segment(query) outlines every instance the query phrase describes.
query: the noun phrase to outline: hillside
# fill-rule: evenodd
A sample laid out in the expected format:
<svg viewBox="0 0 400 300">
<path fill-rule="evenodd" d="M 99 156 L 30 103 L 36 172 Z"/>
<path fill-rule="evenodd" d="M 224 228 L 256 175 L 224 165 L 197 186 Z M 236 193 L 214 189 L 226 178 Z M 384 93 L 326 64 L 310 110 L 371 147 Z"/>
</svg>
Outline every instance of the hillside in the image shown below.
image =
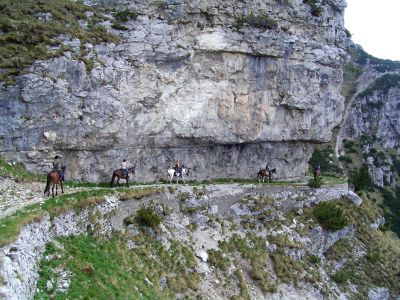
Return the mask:
<svg viewBox="0 0 400 300">
<path fill-rule="evenodd" d="M 213 1 L 159 0 L 21 1 L 1 0 L 0 8 L 0 299 L 232 299 L 358 299 L 379 300 L 400 299 L 400 63 L 373 57 L 352 43 L 343 23 L 345 0 L 316 1 L 312 0 Z M 45 176 L 55 155 L 60 155 L 67 166 L 65 192 L 53 198 L 43 196 Z M 111 172 L 119 167 L 123 158 L 137 167 L 129 186 L 109 187 Z M 166 171 L 179 158 L 191 171 L 186 183 L 168 184 Z M 260 182 L 254 177 L 267 162 L 277 170 L 270 182 Z M 314 165 L 321 165 L 322 177 L 311 178 Z"/>
<path fill-rule="evenodd" d="M 41 201 L 39 205 L 31 205 L 13 214 L 0 219 L 1 242 L 3 255 L 1 272 L 3 285 L 0 290 L 6 299 L 40 299 L 57 298 L 134 299 L 138 298 L 151 299 L 199 298 L 208 299 L 289 299 L 298 297 L 316 299 L 356 298 L 385 299 L 398 296 L 400 289 L 397 278 L 399 271 L 400 240 L 391 233 L 377 230 L 381 220 L 381 210 L 368 200 L 364 201 L 348 193 L 347 185 L 338 183 L 313 189 L 301 183 L 208 183 L 201 184 L 136 186 L 130 189 L 117 189 L 81 187 L 79 191 Z"/>
</svg>

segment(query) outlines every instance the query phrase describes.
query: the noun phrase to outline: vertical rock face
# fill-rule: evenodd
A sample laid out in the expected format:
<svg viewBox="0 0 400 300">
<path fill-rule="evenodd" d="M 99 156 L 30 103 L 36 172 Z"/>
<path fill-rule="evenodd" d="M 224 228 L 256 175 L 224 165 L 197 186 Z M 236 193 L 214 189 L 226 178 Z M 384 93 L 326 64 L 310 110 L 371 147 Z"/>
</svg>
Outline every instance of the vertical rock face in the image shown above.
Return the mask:
<svg viewBox="0 0 400 300">
<path fill-rule="evenodd" d="M 397 177 L 400 173 L 398 156 L 400 153 L 400 120 L 399 116 L 400 106 L 400 62 L 378 59 L 365 53 L 359 46 L 353 46 L 352 50 L 354 58 L 351 61 L 354 67 L 359 69 L 360 74 L 356 82 L 354 83 L 357 88 L 349 104 L 340 134 L 343 139 L 356 140 L 360 141 L 364 158 L 363 162 L 368 166 L 369 172 L 375 184 L 381 187 L 388 185 L 396 186 Z"/>
<path fill-rule="evenodd" d="M 193 168 L 195 178 L 254 176 L 267 161 L 271 161 L 279 178 L 293 179 L 304 176 L 313 144 L 328 141 L 331 136 L 331 130 L 340 123 L 343 110 L 343 100 L 340 92 L 342 81 L 342 66 L 346 59 L 345 49 L 347 41 L 343 25 L 344 1 L 332 0 L 320 5 L 318 16 L 313 16 L 310 5 L 299 0 L 227 1 L 169 1 L 163 2 L 87 1 L 88 5 L 113 7 L 118 10 L 134 10 L 139 13 L 138 19 L 123 23 L 127 30 L 115 30 L 106 21 L 103 26 L 122 39 L 119 44 L 86 45 L 86 57 L 94 60 L 94 68 L 87 70 L 84 63 L 74 58 L 80 50 L 80 40 L 63 39 L 72 51 L 54 59 L 35 63 L 26 75 L 19 77 L 15 86 L 2 86 L 0 94 L 0 148 L 8 157 L 25 163 L 30 170 L 46 171 L 53 155 L 61 154 L 68 167 L 69 178 L 89 180 L 105 180 L 124 157 L 132 164 L 137 162 L 138 180 L 153 180 L 165 177 L 166 170 L 179 158 L 187 167 Z M 272 19 L 276 20 L 267 27 L 249 22 L 249 16 Z"/>
</svg>

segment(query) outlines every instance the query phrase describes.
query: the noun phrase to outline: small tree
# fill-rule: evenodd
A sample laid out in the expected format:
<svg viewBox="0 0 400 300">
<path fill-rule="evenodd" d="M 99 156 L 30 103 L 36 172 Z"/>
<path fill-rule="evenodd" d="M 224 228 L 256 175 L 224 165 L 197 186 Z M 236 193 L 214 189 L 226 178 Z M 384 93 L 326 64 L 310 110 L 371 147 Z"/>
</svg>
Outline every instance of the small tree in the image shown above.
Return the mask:
<svg viewBox="0 0 400 300">
<path fill-rule="evenodd" d="M 371 186 L 372 184 L 372 180 L 368 170 L 368 167 L 366 165 L 362 165 L 364 166 L 359 170 L 351 173 L 349 180 L 349 183 L 353 184 L 354 186 L 355 191 L 359 191 L 364 190 Z"/>
<path fill-rule="evenodd" d="M 338 230 L 343 228 L 348 225 L 348 220 L 344 215 L 341 209 L 331 202 L 323 202 L 314 208 L 313 213 L 318 222 L 324 229 L 329 230 Z"/>
</svg>

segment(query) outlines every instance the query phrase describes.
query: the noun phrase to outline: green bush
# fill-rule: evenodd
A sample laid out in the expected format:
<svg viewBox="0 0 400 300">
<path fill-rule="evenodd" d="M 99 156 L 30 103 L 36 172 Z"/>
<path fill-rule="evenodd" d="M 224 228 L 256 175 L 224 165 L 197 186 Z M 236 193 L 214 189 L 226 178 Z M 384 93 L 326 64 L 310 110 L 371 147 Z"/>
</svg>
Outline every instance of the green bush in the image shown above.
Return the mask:
<svg viewBox="0 0 400 300">
<path fill-rule="evenodd" d="M 342 284 L 346 282 L 352 277 L 353 273 L 352 271 L 339 271 L 335 273 L 335 274 L 331 276 L 332 280 L 339 284 Z"/>
<path fill-rule="evenodd" d="M 158 227 L 161 222 L 161 217 L 156 213 L 152 207 L 146 207 L 142 206 L 137 212 L 137 213 L 135 217 L 135 222 L 139 225 L 153 227 L 151 228 L 155 229 Z"/>
<path fill-rule="evenodd" d="M 238 17 L 236 20 L 236 26 L 238 27 L 242 27 L 245 25 L 243 24 L 248 24 L 250 26 L 262 29 L 273 29 L 277 28 L 277 21 L 274 19 L 265 14 L 255 15 L 251 12 L 249 15 Z"/>
<path fill-rule="evenodd" d="M 214 266 L 221 269 L 221 270 L 226 271 L 228 270 L 230 266 L 230 262 L 229 258 L 224 256 L 222 252 L 223 251 L 213 249 L 209 249 L 211 250 L 208 250 L 208 262 Z"/>
<path fill-rule="evenodd" d="M 322 183 L 323 183 L 323 181 L 322 177 L 319 176 L 319 177 L 309 179 L 308 184 L 311 188 L 317 188 L 321 187 Z"/>
<path fill-rule="evenodd" d="M 313 172 L 313 167 L 318 164 L 321 168 L 321 172 L 324 174 L 328 174 L 327 173 L 334 176 L 337 175 L 341 175 L 341 170 L 338 166 L 338 165 L 334 163 L 332 159 L 335 157 L 334 151 L 331 145 L 327 145 L 327 146 L 320 147 L 321 149 L 316 148 L 313 153 L 308 163 L 309 165 L 309 170 Z"/>
<path fill-rule="evenodd" d="M 138 13 L 135 11 L 123 10 L 125 11 L 120 11 L 116 13 L 115 14 L 115 19 L 119 22 L 127 22 L 130 20 L 136 20 L 138 16 Z"/>
<path fill-rule="evenodd" d="M 329 230 L 338 230 L 343 228 L 348 225 L 348 220 L 344 215 L 341 209 L 331 202 L 322 202 L 314 208 L 313 213 L 318 222 L 324 229 Z"/>
<path fill-rule="evenodd" d="M 355 171 L 350 174 L 349 183 L 353 184 L 354 186 L 355 191 L 359 191 L 367 189 L 368 187 L 372 186 L 372 180 L 368 170 L 368 166 L 364 165 L 363 166 L 360 170 L 356 171 Z"/>
</svg>

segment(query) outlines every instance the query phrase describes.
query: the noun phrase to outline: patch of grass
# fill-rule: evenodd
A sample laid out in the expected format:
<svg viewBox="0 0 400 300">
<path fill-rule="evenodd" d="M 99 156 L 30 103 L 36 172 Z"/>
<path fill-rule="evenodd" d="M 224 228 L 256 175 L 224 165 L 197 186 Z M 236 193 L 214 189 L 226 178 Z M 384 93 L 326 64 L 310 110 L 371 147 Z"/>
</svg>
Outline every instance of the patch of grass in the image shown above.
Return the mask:
<svg viewBox="0 0 400 300">
<path fill-rule="evenodd" d="M 311 14 L 316 17 L 321 16 L 322 12 L 321 4 L 316 0 L 303 0 L 303 3 L 305 3 L 309 5 L 311 10 Z"/>
<path fill-rule="evenodd" d="M 400 86 L 400 75 L 394 74 L 386 74 L 381 77 L 377 78 L 370 86 L 357 96 L 359 98 L 363 98 L 371 96 L 376 92 L 380 92 L 385 95 L 386 95 L 391 88 L 395 88 Z M 373 108 L 381 108 L 383 105 L 383 103 L 377 103 L 375 104 L 371 102 L 369 102 L 369 106 Z"/>
<path fill-rule="evenodd" d="M 0 246 L 3 246 L 15 240 L 23 226 L 33 222 L 37 222 L 41 220 L 45 213 L 49 213 L 52 218 L 64 212 L 71 210 L 75 210 L 79 211 L 86 208 L 97 205 L 103 202 L 105 198 L 105 196 L 119 193 L 122 198 L 124 198 L 124 193 L 133 193 L 138 196 L 142 195 L 143 196 L 151 195 L 157 191 L 153 189 L 145 189 L 136 191 L 123 189 L 98 189 L 75 192 L 77 193 L 66 194 L 53 198 L 46 199 L 45 203 L 29 205 L 7 217 L 0 219 Z"/>
<path fill-rule="evenodd" d="M 86 236 L 74 236 L 58 239 L 64 248 L 54 250 L 59 254 L 60 259 L 51 260 L 41 259 L 38 284 L 35 299 L 61 298 L 70 299 L 176 299 L 176 292 L 186 292 L 192 289 L 196 289 L 200 276 L 194 269 L 196 265 L 194 256 L 190 250 L 176 241 L 171 241 L 171 248 L 168 252 L 163 246 L 161 242 L 139 233 L 134 240 L 136 247 L 128 250 L 127 241 L 131 237 L 123 235 L 116 235 L 110 238 Z M 47 280 L 56 282 L 59 275 L 55 270 L 62 269 L 72 272 L 70 285 L 66 293 L 58 294 L 46 289 Z M 163 288 L 160 285 L 160 278 L 167 278 L 167 286 Z M 45 254 L 54 253 L 48 246 Z"/>
<path fill-rule="evenodd" d="M 247 285 L 245 279 L 244 275 L 242 270 L 237 270 L 235 273 L 239 281 L 240 294 L 235 296 L 231 297 L 231 300 L 249 300 L 251 299 Z"/>
<path fill-rule="evenodd" d="M 339 284 L 343 284 L 347 282 L 352 276 L 353 275 L 353 271 L 347 270 L 342 270 L 338 271 L 334 274 L 331 277 L 333 281 Z"/>
<path fill-rule="evenodd" d="M 46 180 L 46 176 L 45 175 L 35 174 L 27 171 L 24 165 L 20 163 L 10 163 L 0 156 L 0 177 L 7 178 L 12 178 L 18 181 L 42 181 L 42 182 Z"/>
<path fill-rule="evenodd" d="M 155 212 L 153 207 L 149 206 L 148 207 L 142 206 L 137 212 L 135 217 L 135 221 L 138 225 L 152 227 L 150 228 L 157 229 L 159 225 L 160 225 L 162 220 L 160 216 Z"/>
<path fill-rule="evenodd" d="M 236 27 L 242 27 L 245 25 L 266 30 L 269 29 L 273 29 L 277 28 L 278 25 L 276 20 L 272 18 L 265 14 L 254 15 L 252 11 L 250 14 L 241 16 L 236 18 L 236 22 L 235 23 Z"/>
<path fill-rule="evenodd" d="M 67 50 L 60 39 L 60 35 L 65 35 L 71 38 L 78 38 L 83 46 L 87 43 L 96 44 L 106 42 L 118 43 L 119 39 L 100 28 L 99 23 L 107 19 L 101 10 L 97 8 L 85 5 L 81 2 L 62 0 L 57 1 L 47 0 L 38 1 L 34 0 L 19 1 L 5 0 L 1 2 L 0 25 L 0 29 L 2 33 L 0 40 L 0 67 L 6 71 L 1 74 L 1 80 L 9 80 L 10 77 L 23 74 L 25 68 L 31 66 L 34 61 L 48 59 L 62 55 Z M 80 21 L 86 21 L 89 28 L 85 28 L 80 25 Z M 53 46 L 53 50 L 49 49 Z"/>
<path fill-rule="evenodd" d="M 231 264 L 229 257 L 225 256 L 222 251 L 213 249 L 211 249 L 207 251 L 208 255 L 208 262 L 214 266 L 224 271 L 227 271 L 229 268 Z"/>
<path fill-rule="evenodd" d="M 313 213 L 318 222 L 324 229 L 329 230 L 338 230 L 343 228 L 348 225 L 348 221 L 340 207 L 338 207 L 332 202 L 322 202 L 314 208 Z"/>
</svg>

